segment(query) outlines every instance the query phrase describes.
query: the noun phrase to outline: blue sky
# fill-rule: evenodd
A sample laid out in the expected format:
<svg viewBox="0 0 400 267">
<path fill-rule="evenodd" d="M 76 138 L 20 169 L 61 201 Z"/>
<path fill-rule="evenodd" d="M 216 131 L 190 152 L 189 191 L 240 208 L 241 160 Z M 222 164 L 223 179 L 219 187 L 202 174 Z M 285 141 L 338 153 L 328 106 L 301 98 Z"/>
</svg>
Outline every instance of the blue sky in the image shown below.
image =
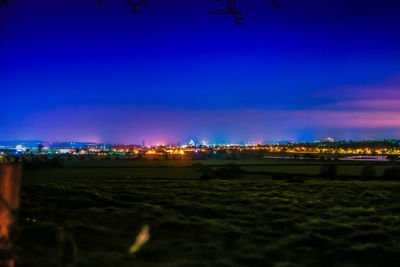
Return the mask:
<svg viewBox="0 0 400 267">
<path fill-rule="evenodd" d="M 30 1 L 16 0 L 0 8 L 0 88 L 2 103 L 0 139 L 32 139 L 140 143 L 144 138 L 150 143 L 165 143 L 184 142 L 192 137 L 210 142 L 224 142 L 257 141 L 262 135 L 265 140 L 309 140 L 331 136 L 342 139 L 397 138 L 400 133 L 400 85 L 400 3 L 396 1 L 312 1 L 288 0 L 277 1 L 281 8 L 277 11 L 269 1 L 255 0 L 236 0 L 245 17 L 242 26 L 235 25 L 232 17 L 207 14 L 219 6 L 211 1 L 153 0 L 137 14 L 132 14 L 125 1 L 105 1 L 104 5 L 91 1 Z"/>
</svg>

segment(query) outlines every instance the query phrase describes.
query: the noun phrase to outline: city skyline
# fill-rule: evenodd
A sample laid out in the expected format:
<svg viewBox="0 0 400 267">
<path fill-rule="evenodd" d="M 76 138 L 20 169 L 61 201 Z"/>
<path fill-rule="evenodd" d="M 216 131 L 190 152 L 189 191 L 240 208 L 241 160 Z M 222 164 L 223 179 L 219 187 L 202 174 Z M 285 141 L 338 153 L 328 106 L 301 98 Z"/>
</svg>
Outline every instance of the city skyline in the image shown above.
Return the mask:
<svg viewBox="0 0 400 267">
<path fill-rule="evenodd" d="M 144 138 L 141 143 L 102 143 L 68 140 L 70 141 L 59 141 L 37 140 L 0 140 L 0 148 L 14 148 L 18 147 L 25 148 L 32 148 L 37 149 L 38 147 L 53 148 L 77 148 L 95 146 L 95 147 L 112 146 L 121 146 L 146 147 L 191 147 L 189 146 L 198 147 L 207 147 L 230 146 L 237 146 L 242 147 L 251 146 L 290 145 L 313 144 L 356 144 L 354 143 L 363 144 L 361 143 L 367 144 L 384 142 L 394 144 L 400 144 L 400 139 L 380 139 L 358 140 L 345 140 L 347 139 L 336 140 L 332 137 L 328 137 L 323 139 L 317 139 L 310 141 L 282 140 L 258 140 L 257 142 L 243 141 L 236 143 L 211 143 L 201 139 L 193 138 L 188 139 L 183 142 L 163 143 L 152 144 L 147 142 Z"/>
</svg>

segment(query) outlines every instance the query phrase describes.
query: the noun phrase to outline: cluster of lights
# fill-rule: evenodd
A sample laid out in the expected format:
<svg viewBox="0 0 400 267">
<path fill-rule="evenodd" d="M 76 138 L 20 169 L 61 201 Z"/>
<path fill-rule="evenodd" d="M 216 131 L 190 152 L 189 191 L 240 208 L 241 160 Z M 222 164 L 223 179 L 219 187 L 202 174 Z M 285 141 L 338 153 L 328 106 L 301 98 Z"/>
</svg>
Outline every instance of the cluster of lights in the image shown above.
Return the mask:
<svg viewBox="0 0 400 267">
<path fill-rule="evenodd" d="M 40 151 L 37 149 L 27 149 L 21 145 L 15 146 L 15 152 L 18 154 L 30 153 L 37 154 L 59 154 L 82 155 L 95 155 L 99 156 L 120 155 L 128 156 L 149 155 L 161 155 L 163 156 L 168 155 L 177 156 L 201 153 L 217 153 L 220 151 L 234 152 L 249 151 L 258 151 L 274 153 L 310 153 L 320 154 L 377 155 L 389 155 L 391 154 L 400 155 L 400 148 L 399 144 L 387 145 L 391 143 L 381 143 L 378 145 L 370 143 L 356 143 L 348 144 L 327 142 L 325 143 L 296 143 L 268 145 L 262 144 L 249 144 L 241 145 L 237 144 L 209 145 L 204 142 L 200 145 L 195 144 L 192 140 L 188 145 L 179 145 L 175 146 L 159 144 L 155 146 L 121 145 L 115 145 L 109 148 L 95 146 L 85 149 L 66 148 L 58 149 L 43 147 Z M 0 150 L 0 157 L 6 155 L 6 152 Z"/>
</svg>

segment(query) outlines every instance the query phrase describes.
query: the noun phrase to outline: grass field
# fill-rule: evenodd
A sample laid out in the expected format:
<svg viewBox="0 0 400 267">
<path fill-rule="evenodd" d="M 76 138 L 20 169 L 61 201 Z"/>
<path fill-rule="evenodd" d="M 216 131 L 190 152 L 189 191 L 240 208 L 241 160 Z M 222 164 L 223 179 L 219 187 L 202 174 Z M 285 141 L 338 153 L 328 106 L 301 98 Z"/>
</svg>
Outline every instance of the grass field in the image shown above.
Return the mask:
<svg viewBox="0 0 400 267">
<path fill-rule="evenodd" d="M 21 196 L 22 205 L 20 211 L 20 234 L 18 244 L 19 263 L 23 266 L 57 266 L 58 256 L 58 228 L 63 226 L 73 232 L 77 250 L 78 266 L 400 266 L 400 182 L 386 181 L 337 181 L 318 179 L 309 179 L 299 182 L 276 180 L 267 175 L 250 174 L 238 179 L 200 181 L 201 169 L 198 165 L 209 165 L 213 168 L 231 163 L 224 161 L 196 162 L 188 161 L 136 161 L 78 162 L 66 162 L 63 168 L 31 170 L 25 171 Z M 321 166 L 307 166 L 295 161 L 241 161 L 235 163 L 250 172 L 285 172 L 317 174 Z M 127 253 L 142 226 L 150 225 L 150 241 L 134 256 Z M 359 173 L 362 167 L 343 163 L 338 172 Z"/>
</svg>

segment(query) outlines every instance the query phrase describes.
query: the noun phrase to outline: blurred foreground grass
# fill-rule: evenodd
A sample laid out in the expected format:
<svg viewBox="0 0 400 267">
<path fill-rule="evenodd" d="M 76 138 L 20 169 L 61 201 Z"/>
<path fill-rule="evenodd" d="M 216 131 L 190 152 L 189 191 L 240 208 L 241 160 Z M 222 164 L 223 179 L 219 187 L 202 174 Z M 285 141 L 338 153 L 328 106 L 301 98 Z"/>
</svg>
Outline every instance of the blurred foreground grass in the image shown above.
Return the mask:
<svg viewBox="0 0 400 267">
<path fill-rule="evenodd" d="M 169 168 L 152 168 L 158 164 L 141 168 L 126 168 L 116 163 L 112 166 L 99 164 L 94 167 L 72 165 L 67 168 L 25 171 L 21 197 L 19 250 L 19 263 L 23 266 L 57 266 L 57 230 L 60 225 L 72 230 L 75 236 L 78 261 L 77 266 L 400 266 L 400 183 L 389 181 L 346 181 L 306 180 L 302 183 L 274 180 L 267 177 L 246 177 L 235 179 L 202 181 L 198 179 L 200 172 L 191 162 L 181 162 L 177 165 L 169 163 Z M 150 226 L 150 240 L 134 255 L 129 255 L 128 250 L 145 224 Z"/>
</svg>

